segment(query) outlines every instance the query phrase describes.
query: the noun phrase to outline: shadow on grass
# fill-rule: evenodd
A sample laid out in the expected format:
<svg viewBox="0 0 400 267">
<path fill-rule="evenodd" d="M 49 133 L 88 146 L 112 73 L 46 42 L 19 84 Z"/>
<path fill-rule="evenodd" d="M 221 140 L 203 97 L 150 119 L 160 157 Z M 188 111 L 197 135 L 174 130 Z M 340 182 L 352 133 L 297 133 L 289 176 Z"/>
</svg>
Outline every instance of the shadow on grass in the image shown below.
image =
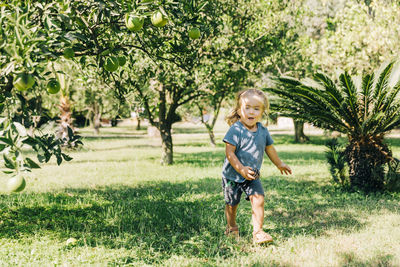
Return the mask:
<svg viewBox="0 0 400 267">
<path fill-rule="evenodd" d="M 178 127 L 174 127 L 173 129 L 173 133 L 176 134 L 185 134 L 202 133 L 207 133 L 207 129 L 204 127 L 196 127 L 190 128 Z"/>
<path fill-rule="evenodd" d="M 118 186 L 90 189 L 68 189 L 64 191 L 47 193 L 23 193 L 19 195 L 0 195 L 1 219 L 0 238 L 22 238 L 26 236 L 43 236 L 51 233 L 57 238 L 64 240 L 72 236 L 79 240 L 78 245 L 95 246 L 104 246 L 110 249 L 124 248 L 137 251 L 135 257 L 123 259 L 122 263 L 143 262 L 150 264 L 160 264 L 173 255 L 177 255 L 207 259 L 230 256 L 236 253 L 244 253 L 243 244 L 231 243 L 223 235 L 225 222 L 223 212 L 224 206 L 220 188 L 220 179 L 205 178 L 200 180 L 174 183 L 166 182 L 146 182 L 136 187 Z M 382 196 L 366 196 L 356 193 L 345 193 L 328 185 L 322 186 L 310 181 L 300 181 L 273 177 L 263 181 L 266 193 L 266 204 L 268 231 L 274 236 L 278 243 L 296 236 L 323 236 L 328 230 L 353 231 L 362 228 L 368 212 L 382 209 L 397 210 L 396 201 L 382 201 Z M 247 244 L 251 235 L 250 219 L 251 215 L 249 202 L 243 200 L 238 214 L 238 223 Z"/>
<path fill-rule="evenodd" d="M 371 266 L 395 266 L 392 262 L 394 255 L 381 253 L 382 254 L 375 255 L 370 259 L 364 259 L 357 257 L 354 253 L 348 252 L 349 253 L 344 253 L 340 255 L 342 259 L 342 266 L 347 267 Z"/>
<path fill-rule="evenodd" d="M 160 145 L 154 144 L 142 144 L 138 145 L 128 145 L 115 147 L 97 148 L 92 148 L 85 150 L 88 151 L 96 152 L 109 151 L 121 150 L 130 149 L 135 149 L 150 148 L 154 149 L 155 148 L 160 148 Z"/>
<path fill-rule="evenodd" d="M 175 164 L 198 167 L 222 166 L 225 158 L 225 152 L 222 150 L 214 150 L 210 151 L 191 153 L 174 153 L 174 162 Z M 322 163 L 326 162 L 326 160 L 324 152 L 318 152 L 306 151 L 308 152 L 299 151 L 287 152 L 283 151 L 279 153 L 279 157 L 290 165 L 290 164 L 301 161 L 304 161 L 308 163 Z"/>
<path fill-rule="evenodd" d="M 394 137 L 387 137 L 389 138 L 385 138 L 386 143 L 391 147 L 400 147 L 400 138 Z"/>
<path fill-rule="evenodd" d="M 275 145 L 284 144 L 300 144 L 302 143 L 295 142 L 294 137 L 293 135 L 283 134 L 273 134 L 273 131 L 271 134 Z M 303 144 L 306 145 L 325 145 L 328 140 L 332 139 L 331 137 L 325 136 L 308 136 L 310 140 Z"/>
<path fill-rule="evenodd" d="M 223 151 L 217 151 L 213 150 L 211 151 L 204 152 L 188 153 L 175 153 L 174 156 L 174 163 L 180 165 L 186 165 L 200 167 L 218 166 L 222 166 L 225 156 L 225 152 Z"/>
<path fill-rule="evenodd" d="M 279 156 L 281 159 L 289 164 L 292 162 L 304 161 L 308 163 L 308 164 L 313 163 L 311 164 L 317 163 L 321 163 L 326 162 L 326 157 L 324 152 L 322 151 L 323 152 L 315 151 L 317 152 L 309 151 L 304 152 L 302 151 L 296 151 L 290 152 L 280 151 L 281 152 L 278 152 Z"/>
<path fill-rule="evenodd" d="M 295 142 L 294 139 L 293 135 L 283 134 L 273 134 L 273 131 L 272 134 L 272 138 L 274 139 L 274 143 L 275 145 L 284 144 L 300 144 Z M 326 145 L 327 141 L 331 140 L 334 137 L 326 136 L 316 136 L 312 135 L 314 136 L 307 136 L 311 139 L 307 142 L 303 144 L 306 145 L 322 145 L 322 146 Z M 385 140 L 389 146 L 391 146 L 400 147 L 400 138 L 396 137 L 386 137 Z M 343 141 L 345 143 L 348 141 L 347 137 L 339 137 L 339 140 Z"/>
<path fill-rule="evenodd" d="M 145 135 L 141 136 L 135 134 L 129 135 L 122 135 L 120 132 L 119 134 L 111 135 L 102 135 L 96 136 L 86 135 L 82 137 L 83 141 L 88 140 L 102 140 L 119 139 L 142 139 L 146 137 Z"/>
</svg>

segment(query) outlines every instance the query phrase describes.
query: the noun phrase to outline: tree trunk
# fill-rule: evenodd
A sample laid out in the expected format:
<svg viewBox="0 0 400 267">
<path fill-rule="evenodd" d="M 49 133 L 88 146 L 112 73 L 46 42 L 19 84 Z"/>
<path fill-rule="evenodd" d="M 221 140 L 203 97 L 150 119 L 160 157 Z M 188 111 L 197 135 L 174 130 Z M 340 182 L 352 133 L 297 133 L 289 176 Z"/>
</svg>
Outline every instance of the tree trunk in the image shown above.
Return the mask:
<svg viewBox="0 0 400 267">
<path fill-rule="evenodd" d="M 304 123 L 302 122 L 296 121 L 294 120 L 295 138 L 295 142 L 298 143 L 304 143 L 308 141 L 309 141 L 309 139 L 304 133 Z"/>
<path fill-rule="evenodd" d="M 160 133 L 162 141 L 162 149 L 161 164 L 166 165 L 172 165 L 173 163 L 173 145 L 172 140 L 171 127 L 170 125 L 166 125 L 160 124 Z"/>
<path fill-rule="evenodd" d="M 210 130 L 209 132 L 210 142 L 213 147 L 217 147 L 216 146 L 215 136 L 213 130 Z"/>
<path fill-rule="evenodd" d="M 137 125 L 136 130 L 141 130 L 141 120 L 138 116 L 137 118 Z"/>
<path fill-rule="evenodd" d="M 368 138 L 359 138 L 351 140 L 346 149 L 346 155 L 349 167 L 349 177 L 351 186 L 368 192 L 371 191 L 378 191 L 383 189 L 384 185 L 384 165 L 391 157 L 391 152 L 386 144 L 382 143 L 383 139 L 379 140 L 365 140 Z"/>
<path fill-rule="evenodd" d="M 94 117 L 94 132 L 97 136 L 100 132 L 101 122 L 100 117 L 101 119 L 101 115 L 99 114 L 95 114 Z"/>
<path fill-rule="evenodd" d="M 214 147 L 216 147 L 216 145 L 215 136 L 213 131 L 213 127 L 210 126 L 206 124 L 206 128 L 207 128 L 210 140 L 210 144 Z"/>
<path fill-rule="evenodd" d="M 101 122 L 101 114 L 99 106 L 97 103 L 94 103 L 93 108 L 93 122 L 94 132 L 97 136 L 100 132 Z"/>
<path fill-rule="evenodd" d="M 216 144 L 214 132 L 213 130 L 215 126 L 219 113 L 221 106 L 221 105 L 223 98 L 221 98 L 214 107 L 214 111 L 213 118 L 210 123 L 210 116 L 206 121 L 204 115 L 207 114 L 205 109 L 200 105 L 197 102 L 196 104 L 198 108 L 200 117 L 201 118 L 201 122 L 206 128 L 208 132 L 210 140 L 210 144 L 214 147 L 216 147 Z"/>
<path fill-rule="evenodd" d="M 62 139 L 64 141 L 64 145 L 65 145 L 69 146 L 74 144 L 69 144 L 68 127 L 74 130 L 72 123 L 72 116 L 71 107 L 69 99 L 67 95 L 63 96 L 63 94 L 60 98 L 60 103 L 59 107 L 60 111 L 60 123 L 59 128 L 57 134 L 58 138 Z"/>
</svg>

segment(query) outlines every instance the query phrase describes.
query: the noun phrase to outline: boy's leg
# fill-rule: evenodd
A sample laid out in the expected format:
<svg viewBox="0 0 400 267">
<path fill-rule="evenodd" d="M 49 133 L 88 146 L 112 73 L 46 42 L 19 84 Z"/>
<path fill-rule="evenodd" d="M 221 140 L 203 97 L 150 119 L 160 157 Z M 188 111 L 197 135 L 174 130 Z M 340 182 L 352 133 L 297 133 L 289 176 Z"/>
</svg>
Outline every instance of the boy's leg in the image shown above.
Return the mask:
<svg viewBox="0 0 400 267">
<path fill-rule="evenodd" d="M 250 195 L 249 197 L 251 202 L 252 208 L 253 233 L 253 239 L 255 243 L 259 244 L 273 242 L 273 238 L 268 234 L 263 231 L 264 209 L 264 195 L 254 194 L 256 195 Z"/>
<path fill-rule="evenodd" d="M 236 229 L 237 227 L 236 220 L 236 216 L 238 204 L 234 206 L 232 206 L 228 204 L 226 204 L 225 209 L 225 214 L 227 222 L 228 228 L 228 229 L 232 229 L 232 228 Z"/>
<path fill-rule="evenodd" d="M 256 194 L 254 195 L 250 195 L 249 197 L 251 202 L 252 210 L 252 212 L 253 232 L 257 232 L 261 230 L 262 230 L 264 217 L 264 197 L 265 196 Z"/>
<path fill-rule="evenodd" d="M 239 236 L 239 232 L 238 227 L 236 223 L 236 219 L 237 209 L 239 202 L 240 202 L 241 190 L 240 186 L 236 183 L 232 181 L 230 181 L 224 178 L 222 178 L 222 187 L 224 192 L 225 206 L 225 214 L 227 222 L 227 228 L 225 232 L 225 234 L 229 235 L 233 234 L 233 235 L 238 237 Z"/>
</svg>

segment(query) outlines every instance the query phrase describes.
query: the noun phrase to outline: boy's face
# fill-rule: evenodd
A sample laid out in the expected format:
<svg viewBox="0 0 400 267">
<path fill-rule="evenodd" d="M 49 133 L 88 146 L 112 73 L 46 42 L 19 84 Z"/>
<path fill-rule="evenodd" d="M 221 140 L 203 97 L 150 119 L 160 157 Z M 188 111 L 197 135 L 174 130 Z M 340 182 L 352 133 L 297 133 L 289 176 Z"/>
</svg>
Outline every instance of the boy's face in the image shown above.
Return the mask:
<svg viewBox="0 0 400 267">
<path fill-rule="evenodd" d="M 238 111 L 237 110 L 239 117 L 240 115 L 240 122 L 246 126 L 249 130 L 251 130 L 255 128 L 257 122 L 261 120 L 264 109 L 263 103 L 259 96 L 253 95 L 248 95 L 250 96 L 245 96 L 241 97 L 240 102 L 240 107 Z"/>
</svg>

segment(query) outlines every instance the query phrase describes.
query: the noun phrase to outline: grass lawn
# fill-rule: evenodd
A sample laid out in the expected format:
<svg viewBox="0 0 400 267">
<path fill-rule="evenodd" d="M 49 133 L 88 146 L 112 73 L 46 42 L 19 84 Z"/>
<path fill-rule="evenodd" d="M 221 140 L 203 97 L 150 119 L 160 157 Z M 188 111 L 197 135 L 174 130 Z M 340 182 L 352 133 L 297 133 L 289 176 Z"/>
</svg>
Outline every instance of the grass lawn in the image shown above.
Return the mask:
<svg viewBox="0 0 400 267">
<path fill-rule="evenodd" d="M 326 137 L 313 135 L 309 144 L 301 145 L 292 143 L 292 134 L 271 131 L 279 155 L 294 171 L 293 176 L 284 176 L 265 158 L 262 170 L 262 180 L 266 194 L 264 229 L 274 237 L 275 242 L 267 246 L 254 246 L 251 241 L 251 205 L 243 199 L 238 211 L 238 222 L 242 235 L 239 242 L 223 236 L 225 226 L 223 197 L 221 191 L 221 168 L 224 157 L 224 146 L 221 141 L 227 127 L 219 126 L 216 133 L 218 144 L 216 148 L 209 146 L 207 133 L 199 126 L 178 125 L 174 128 L 174 166 L 160 166 L 160 140 L 147 137 L 144 130 L 137 131 L 133 127 L 102 128 L 100 137 L 92 136 L 91 130 L 82 129 L 85 146 L 78 150 L 68 152 L 74 159 L 59 166 L 53 161 L 27 175 L 27 188 L 20 194 L 7 194 L 4 189 L 7 179 L 6 175 L 0 173 L 0 266 L 80 266 L 84 265 L 139 266 L 400 266 L 400 193 L 389 193 L 368 195 L 343 191 L 330 183 L 330 177 L 324 157 L 324 144 Z M 389 141 L 396 157 L 400 155 L 400 140 L 392 137 Z M 79 241 L 74 245 L 67 245 L 66 240 L 72 236 Z"/>
</svg>

